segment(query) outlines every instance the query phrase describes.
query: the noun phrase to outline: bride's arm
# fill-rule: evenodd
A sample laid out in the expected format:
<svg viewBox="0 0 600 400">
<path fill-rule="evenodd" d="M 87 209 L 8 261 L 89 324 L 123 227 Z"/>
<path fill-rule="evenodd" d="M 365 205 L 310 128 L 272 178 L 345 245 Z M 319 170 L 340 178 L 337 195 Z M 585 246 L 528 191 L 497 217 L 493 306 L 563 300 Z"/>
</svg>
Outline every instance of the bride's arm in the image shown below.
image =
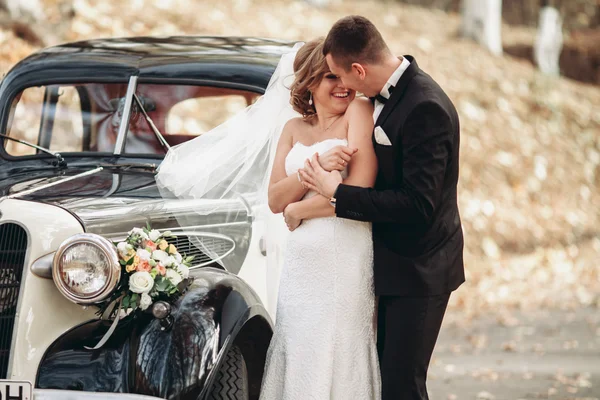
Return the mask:
<svg viewBox="0 0 600 400">
<path fill-rule="evenodd" d="M 285 160 L 287 155 L 293 146 L 293 132 L 298 123 L 298 119 L 291 119 L 284 127 L 278 143 L 268 189 L 268 201 L 269 207 L 273 213 L 281 213 L 288 205 L 301 199 L 306 194 L 307 190 L 301 184 L 296 174 L 288 176 L 285 170 Z"/>
<path fill-rule="evenodd" d="M 358 98 L 351 103 L 346 113 L 348 124 L 348 147 L 358 149 L 348 165 L 348 176 L 342 183 L 361 187 L 374 187 L 377 171 L 377 160 L 372 142 L 373 122 L 373 108 L 369 100 Z M 293 219 L 301 220 L 324 217 L 335 216 L 335 209 L 331 205 L 328 199 L 322 196 L 314 196 L 307 199 L 290 204 L 285 211 L 286 215 L 290 214 Z"/>
</svg>

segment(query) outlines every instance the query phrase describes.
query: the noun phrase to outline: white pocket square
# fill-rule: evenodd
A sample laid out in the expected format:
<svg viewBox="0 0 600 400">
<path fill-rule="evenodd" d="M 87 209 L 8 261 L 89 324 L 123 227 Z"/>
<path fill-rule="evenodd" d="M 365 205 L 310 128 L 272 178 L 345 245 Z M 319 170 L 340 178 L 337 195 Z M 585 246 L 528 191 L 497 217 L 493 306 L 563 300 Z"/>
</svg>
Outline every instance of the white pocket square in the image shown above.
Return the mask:
<svg viewBox="0 0 600 400">
<path fill-rule="evenodd" d="M 391 146 L 392 144 L 384 130 L 379 126 L 377 126 L 374 131 L 375 140 L 378 144 L 386 146 Z"/>
</svg>

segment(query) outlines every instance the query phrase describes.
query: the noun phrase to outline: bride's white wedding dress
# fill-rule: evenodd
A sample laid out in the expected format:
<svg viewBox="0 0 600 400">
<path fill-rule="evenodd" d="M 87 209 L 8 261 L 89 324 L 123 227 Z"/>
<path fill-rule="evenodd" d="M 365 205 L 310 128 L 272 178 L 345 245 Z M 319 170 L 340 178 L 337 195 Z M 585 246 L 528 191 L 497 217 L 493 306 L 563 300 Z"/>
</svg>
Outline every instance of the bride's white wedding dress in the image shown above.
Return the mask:
<svg viewBox="0 0 600 400">
<path fill-rule="evenodd" d="M 374 329 L 373 247 L 370 223 L 331 217 L 304 221 L 288 238 L 280 282 L 275 331 L 269 348 L 260 400 L 380 400 L 380 376 Z M 287 156 L 285 163 L 287 175 L 294 175 L 315 152 L 323 153 L 337 145 L 348 145 L 345 139 L 328 139 L 308 146 L 296 142 Z M 314 196 L 315 192 L 308 192 L 305 197 Z"/>
</svg>

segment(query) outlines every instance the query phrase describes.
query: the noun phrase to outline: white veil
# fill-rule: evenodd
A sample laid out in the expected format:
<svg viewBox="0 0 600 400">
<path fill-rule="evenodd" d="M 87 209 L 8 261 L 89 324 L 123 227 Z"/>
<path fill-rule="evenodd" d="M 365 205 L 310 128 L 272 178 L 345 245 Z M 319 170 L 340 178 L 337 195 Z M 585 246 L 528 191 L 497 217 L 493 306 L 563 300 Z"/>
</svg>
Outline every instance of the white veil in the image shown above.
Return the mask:
<svg viewBox="0 0 600 400">
<path fill-rule="evenodd" d="M 160 166 L 156 179 L 157 185 L 164 197 L 176 197 L 182 199 L 206 199 L 208 205 L 194 210 L 196 214 L 209 215 L 217 210 L 221 213 L 227 212 L 228 201 L 241 198 L 253 211 L 254 221 L 264 221 L 264 245 L 267 255 L 267 273 L 272 275 L 267 279 L 278 283 L 279 269 L 287 230 L 284 225 L 282 216 L 272 214 L 268 208 L 268 184 L 278 140 L 285 123 L 292 118 L 301 116 L 290 105 L 290 87 L 294 80 L 293 62 L 297 52 L 304 43 L 297 43 L 290 52 L 284 54 L 271 78 L 264 95 L 253 104 L 224 123 L 192 140 L 171 148 Z M 272 293 L 273 285 L 266 284 L 270 305 L 274 304 L 271 298 L 277 293 Z M 200 242 L 195 244 L 211 257 L 211 251 Z M 270 312 L 274 315 L 274 311 L 271 306 Z"/>
</svg>

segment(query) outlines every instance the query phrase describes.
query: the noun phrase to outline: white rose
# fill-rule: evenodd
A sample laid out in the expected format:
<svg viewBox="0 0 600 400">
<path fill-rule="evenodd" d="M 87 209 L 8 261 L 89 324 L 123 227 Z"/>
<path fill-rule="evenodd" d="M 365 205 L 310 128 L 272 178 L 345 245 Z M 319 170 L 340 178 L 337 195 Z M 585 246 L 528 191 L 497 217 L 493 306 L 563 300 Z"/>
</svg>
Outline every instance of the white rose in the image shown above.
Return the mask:
<svg viewBox="0 0 600 400">
<path fill-rule="evenodd" d="M 130 232 L 129 230 L 129 235 L 139 235 L 142 239 L 147 240 L 148 240 L 148 235 L 140 228 L 133 228 Z"/>
<path fill-rule="evenodd" d="M 120 255 L 124 257 L 125 257 L 132 248 L 132 246 L 125 242 L 119 242 L 117 245 L 117 249 Z"/>
<path fill-rule="evenodd" d="M 139 260 L 146 260 L 146 261 L 150 260 L 151 256 L 150 252 L 144 249 L 138 249 L 136 252 L 137 256 L 141 259 Z"/>
<path fill-rule="evenodd" d="M 176 257 L 170 256 L 164 262 L 166 266 L 175 267 L 176 267 L 178 263 L 177 262 L 175 258 Z"/>
<path fill-rule="evenodd" d="M 167 269 L 166 274 L 166 278 L 170 280 L 173 285 L 176 286 L 182 281 L 182 277 L 181 276 L 176 270 L 172 269 Z"/>
<path fill-rule="evenodd" d="M 178 251 L 174 256 L 177 263 L 180 264 L 183 260 L 181 254 L 180 255 Z"/>
<path fill-rule="evenodd" d="M 140 271 L 142 272 L 136 272 L 130 276 L 129 283 L 129 288 L 132 292 L 137 293 L 147 293 L 153 288 L 154 284 L 154 280 L 149 272 Z"/>
<path fill-rule="evenodd" d="M 161 234 L 158 230 L 154 230 L 154 229 L 150 231 L 148 236 L 151 241 L 156 242 L 161 235 Z"/>
<path fill-rule="evenodd" d="M 153 302 L 151 296 L 146 293 L 142 293 L 141 298 L 139 305 L 142 310 L 146 310 Z"/>
<path fill-rule="evenodd" d="M 154 250 L 152 253 L 152 257 L 153 259 L 161 262 L 166 265 L 166 260 L 167 260 L 169 256 L 165 251 L 159 250 Z"/>
<path fill-rule="evenodd" d="M 183 264 L 179 264 L 177 268 L 178 272 L 180 273 L 183 278 L 183 279 L 187 279 L 189 276 L 189 268 Z"/>
</svg>

